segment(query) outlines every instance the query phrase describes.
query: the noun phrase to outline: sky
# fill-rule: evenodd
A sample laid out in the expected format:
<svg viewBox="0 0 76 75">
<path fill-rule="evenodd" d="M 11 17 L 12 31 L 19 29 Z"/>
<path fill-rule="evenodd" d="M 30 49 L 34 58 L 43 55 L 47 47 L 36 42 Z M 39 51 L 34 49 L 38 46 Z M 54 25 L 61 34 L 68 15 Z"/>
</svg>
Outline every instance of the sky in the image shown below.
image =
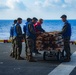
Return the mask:
<svg viewBox="0 0 76 75">
<path fill-rule="evenodd" d="M 24 19 L 25 19 L 29 17 L 31 18 L 34 17 L 46 19 L 60 19 L 60 16 L 64 14 L 66 14 L 68 17 L 68 19 L 76 19 L 76 13 L 75 15 L 76 11 L 76 0 L 0 0 L 0 19 L 17 19 L 15 18 L 20 17 Z"/>
</svg>

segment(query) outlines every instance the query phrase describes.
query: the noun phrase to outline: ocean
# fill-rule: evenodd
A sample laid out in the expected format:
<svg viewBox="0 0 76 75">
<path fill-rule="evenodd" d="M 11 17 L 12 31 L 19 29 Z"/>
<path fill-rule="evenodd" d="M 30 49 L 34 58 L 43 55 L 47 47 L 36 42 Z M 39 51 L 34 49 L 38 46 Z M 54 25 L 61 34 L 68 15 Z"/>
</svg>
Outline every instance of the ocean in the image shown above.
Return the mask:
<svg viewBox="0 0 76 75">
<path fill-rule="evenodd" d="M 43 25 L 42 24 L 43 29 L 47 32 L 56 31 L 61 31 L 63 26 L 63 22 L 60 20 L 44 20 Z M 0 40 L 2 40 L 6 39 L 4 40 L 9 39 L 10 33 L 10 28 L 13 23 L 13 20 L 0 20 Z M 75 41 L 76 39 L 76 20 L 68 20 L 71 25 L 72 31 L 72 35 L 71 40 Z M 24 25 L 26 21 L 24 19 L 22 24 L 21 25 L 23 31 L 23 25 Z"/>
</svg>

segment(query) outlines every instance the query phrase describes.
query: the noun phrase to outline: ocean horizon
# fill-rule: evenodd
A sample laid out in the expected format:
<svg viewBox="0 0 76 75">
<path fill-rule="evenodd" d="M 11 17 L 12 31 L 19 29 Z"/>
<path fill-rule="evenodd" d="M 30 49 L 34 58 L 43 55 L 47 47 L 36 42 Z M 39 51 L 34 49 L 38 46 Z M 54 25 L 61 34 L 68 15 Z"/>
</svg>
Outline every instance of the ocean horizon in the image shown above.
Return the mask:
<svg viewBox="0 0 76 75">
<path fill-rule="evenodd" d="M 53 20 L 44 20 L 43 25 L 42 24 L 43 29 L 47 32 L 57 31 L 61 31 L 64 24 L 62 21 L 63 20 L 57 19 Z M 9 39 L 10 35 L 10 27 L 12 26 L 13 22 L 13 20 L 0 20 L 0 40 L 2 40 L 6 39 L 4 40 Z M 70 19 L 68 20 L 71 25 L 72 31 L 72 33 L 71 40 L 75 41 L 76 39 L 76 20 L 74 19 Z M 25 21 L 26 22 L 24 19 L 21 25 L 23 31 L 23 25 L 25 25 Z"/>
</svg>

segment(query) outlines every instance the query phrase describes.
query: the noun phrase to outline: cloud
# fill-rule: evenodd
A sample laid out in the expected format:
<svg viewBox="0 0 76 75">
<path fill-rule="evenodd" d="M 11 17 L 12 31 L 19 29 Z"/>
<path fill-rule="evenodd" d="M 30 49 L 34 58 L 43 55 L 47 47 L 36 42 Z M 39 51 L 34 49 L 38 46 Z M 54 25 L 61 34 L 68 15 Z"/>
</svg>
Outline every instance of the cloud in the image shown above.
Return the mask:
<svg viewBox="0 0 76 75">
<path fill-rule="evenodd" d="M 47 8 L 50 7 L 50 9 L 53 8 L 65 8 L 76 7 L 76 0 L 44 0 L 44 2 L 39 1 L 35 1 L 35 5 L 38 6 L 40 6 L 41 4 L 41 6 L 46 8 L 47 6 Z"/>
<path fill-rule="evenodd" d="M 40 5 L 40 3 L 43 7 L 47 7 L 52 6 L 50 7 L 58 6 L 62 4 L 62 0 L 46 0 L 43 2 L 37 1 L 36 0 L 35 5 Z"/>
<path fill-rule="evenodd" d="M 21 0 L 6 0 L 4 4 L 3 0 L 1 0 L 0 5 L 0 9 L 3 10 L 7 9 L 16 10 L 14 9 L 19 10 L 26 10 L 26 8 L 27 8 Z"/>
<path fill-rule="evenodd" d="M 65 3 L 72 4 L 76 2 L 76 0 L 64 0 Z"/>
<path fill-rule="evenodd" d="M 68 5 L 64 4 L 63 3 L 62 8 L 66 8 L 67 6 Z"/>
<path fill-rule="evenodd" d="M 41 14 L 43 15 L 39 15 L 43 17 L 44 16 L 45 17 L 47 17 L 50 18 L 48 17 L 52 18 L 49 16 L 53 16 L 53 18 L 59 17 L 63 14 L 66 14 L 68 17 L 68 14 L 70 18 L 70 16 L 73 18 L 74 17 L 75 19 L 74 12 L 76 12 L 75 7 L 76 9 L 76 3 L 75 5 L 76 1 L 76 0 L 39 0 L 35 1 L 35 7 L 34 5 L 35 8 L 33 9 L 37 9 L 34 11 L 38 10 L 38 13 Z M 74 16 L 72 16 L 70 15 L 72 15 Z M 37 13 L 37 12 L 36 11 L 36 13 Z M 39 13 L 39 12 L 40 12 L 41 13 Z"/>
<path fill-rule="evenodd" d="M 26 8 L 26 7 L 22 1 L 20 0 L 8 0 L 6 3 L 7 6 L 11 9 L 16 9 L 25 10 Z"/>
<path fill-rule="evenodd" d="M 0 3 L 0 10 L 10 9 L 9 8 L 9 7 L 5 5 L 1 5 Z"/>
<path fill-rule="evenodd" d="M 16 17 L 15 18 L 19 16 L 23 17 L 24 18 L 31 17 L 35 16 L 39 18 L 39 17 L 46 18 L 60 18 L 61 15 L 64 14 L 68 15 L 72 17 L 73 18 L 74 17 L 75 19 L 76 16 L 74 16 L 75 12 L 76 12 L 75 7 L 76 9 L 76 3 L 75 5 L 76 1 L 76 0 L 0 0 L 0 10 L 5 10 L 0 12 L 0 17 L 3 18 L 3 16 L 8 18 L 12 18 Z M 70 15 L 74 15 L 73 16 L 72 16 Z M 8 13 L 8 17 L 7 15 Z M 13 14 L 14 16 L 12 16 Z"/>
<path fill-rule="evenodd" d="M 65 4 L 63 1 L 64 0 L 46 0 L 42 1 L 35 1 L 35 8 L 37 5 L 37 9 L 39 6 L 40 10 L 38 11 L 44 11 L 45 12 L 50 11 L 48 12 L 53 12 L 57 11 L 61 9 L 62 10 L 66 8 L 67 8 L 66 2 Z"/>
<path fill-rule="evenodd" d="M 42 2 L 40 1 L 35 1 L 34 5 L 35 4 L 37 6 L 41 6 L 42 4 Z"/>
<path fill-rule="evenodd" d="M 76 8 L 76 0 L 64 0 L 64 1 L 69 7 Z"/>
<path fill-rule="evenodd" d="M 59 5 L 63 2 L 60 0 L 45 0 L 44 5 L 45 6 L 54 6 Z"/>
<path fill-rule="evenodd" d="M 0 10 L 10 9 L 9 8 L 5 3 L 4 5 L 3 0 L 0 0 Z"/>
</svg>

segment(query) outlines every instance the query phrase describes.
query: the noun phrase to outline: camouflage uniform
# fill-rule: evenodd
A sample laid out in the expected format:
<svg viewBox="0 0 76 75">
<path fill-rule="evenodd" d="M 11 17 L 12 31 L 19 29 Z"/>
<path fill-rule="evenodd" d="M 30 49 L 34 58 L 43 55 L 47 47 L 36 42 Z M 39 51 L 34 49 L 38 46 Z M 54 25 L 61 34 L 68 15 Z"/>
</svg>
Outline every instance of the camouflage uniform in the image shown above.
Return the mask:
<svg viewBox="0 0 76 75">
<path fill-rule="evenodd" d="M 24 34 L 24 39 L 25 45 L 25 49 L 26 59 L 27 57 L 27 47 L 26 38 L 26 34 Z"/>
<path fill-rule="evenodd" d="M 34 49 L 34 43 L 33 39 L 29 38 L 26 39 L 27 47 L 27 55 L 30 56 L 28 55 L 32 56 L 32 53 Z"/>
<path fill-rule="evenodd" d="M 27 50 L 27 58 L 28 60 L 32 60 L 32 52 L 34 52 L 35 45 L 34 42 L 36 36 L 36 32 L 35 32 L 33 23 L 32 22 L 30 23 L 26 26 L 26 30 L 27 31 L 28 31 L 29 31 L 29 33 L 31 34 L 27 35 L 27 32 L 26 33 L 26 38 L 27 48 L 26 52 Z M 27 30 L 27 27 L 29 29 Z"/>
<path fill-rule="evenodd" d="M 22 30 L 19 24 L 17 24 L 16 27 L 17 37 L 16 35 L 15 42 L 15 58 L 18 59 L 19 59 L 22 51 L 22 36 L 23 38 L 22 34 Z"/>
<path fill-rule="evenodd" d="M 13 50 L 11 54 L 12 54 L 12 57 L 16 56 L 15 55 L 15 42 L 13 38 L 12 40 L 12 46 Z"/>
<path fill-rule="evenodd" d="M 15 55 L 15 47 L 14 36 L 14 30 L 15 24 L 13 24 L 10 29 L 10 38 L 12 41 L 12 51 L 10 55 L 10 56 L 14 57 Z"/>
</svg>

